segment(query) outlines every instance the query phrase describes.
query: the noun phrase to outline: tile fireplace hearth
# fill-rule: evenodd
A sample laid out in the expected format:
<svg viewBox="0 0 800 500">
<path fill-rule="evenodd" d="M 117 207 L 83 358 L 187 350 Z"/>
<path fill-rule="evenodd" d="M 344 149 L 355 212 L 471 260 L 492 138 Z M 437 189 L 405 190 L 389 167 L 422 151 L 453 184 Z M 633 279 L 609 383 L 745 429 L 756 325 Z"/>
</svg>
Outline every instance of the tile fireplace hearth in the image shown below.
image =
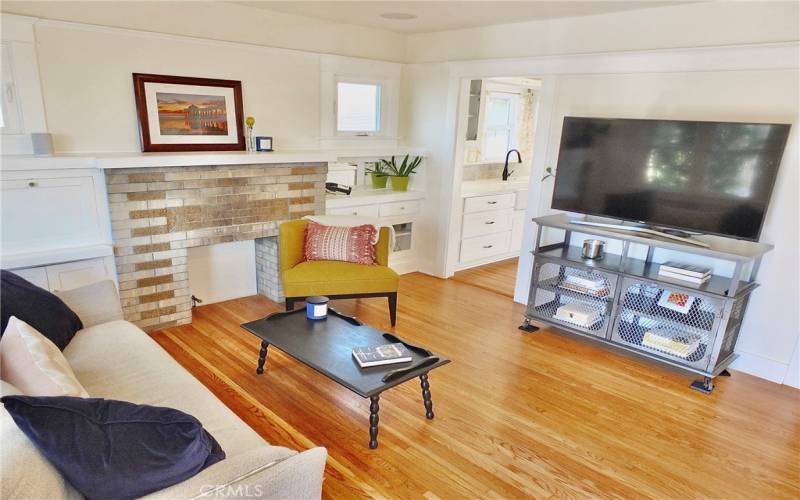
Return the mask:
<svg viewBox="0 0 800 500">
<path fill-rule="evenodd" d="M 187 248 L 234 241 L 253 240 L 275 236 L 280 222 L 312 214 L 324 213 L 326 163 L 240 165 L 138 168 L 105 170 L 113 236 L 114 252 L 125 318 L 148 331 L 191 322 L 191 304 L 187 268 Z M 264 272 L 263 266 L 257 266 L 259 274 Z"/>
</svg>

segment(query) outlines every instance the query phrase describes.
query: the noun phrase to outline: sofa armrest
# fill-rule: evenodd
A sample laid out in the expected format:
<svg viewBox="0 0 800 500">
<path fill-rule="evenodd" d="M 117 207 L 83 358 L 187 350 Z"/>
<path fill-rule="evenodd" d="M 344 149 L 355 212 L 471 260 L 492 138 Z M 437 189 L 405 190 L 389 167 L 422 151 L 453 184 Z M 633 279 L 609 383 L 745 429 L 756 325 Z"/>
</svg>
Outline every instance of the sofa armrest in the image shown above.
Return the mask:
<svg viewBox="0 0 800 500">
<path fill-rule="evenodd" d="M 190 479 L 146 496 L 147 499 L 230 498 L 262 498 L 294 500 L 317 499 L 321 496 L 322 484 L 327 452 L 325 448 L 314 448 L 301 453 L 297 453 L 282 447 L 264 446 L 240 455 L 228 458 L 206 469 Z"/>
<path fill-rule="evenodd" d="M 383 266 L 388 266 L 390 241 L 392 238 L 391 233 L 392 229 L 388 227 L 381 227 L 379 231 L 379 239 L 375 246 L 377 264 Z"/>
<path fill-rule="evenodd" d="M 282 223 L 279 227 L 278 243 L 279 265 L 279 270 L 281 273 L 293 267 L 304 260 L 305 229 L 308 222 L 307 220 L 294 220 Z"/>
<path fill-rule="evenodd" d="M 123 319 L 123 313 L 115 283 L 111 280 L 106 280 L 67 291 L 57 291 L 53 293 L 77 314 L 83 324 L 84 328 L 107 322 Z"/>
</svg>

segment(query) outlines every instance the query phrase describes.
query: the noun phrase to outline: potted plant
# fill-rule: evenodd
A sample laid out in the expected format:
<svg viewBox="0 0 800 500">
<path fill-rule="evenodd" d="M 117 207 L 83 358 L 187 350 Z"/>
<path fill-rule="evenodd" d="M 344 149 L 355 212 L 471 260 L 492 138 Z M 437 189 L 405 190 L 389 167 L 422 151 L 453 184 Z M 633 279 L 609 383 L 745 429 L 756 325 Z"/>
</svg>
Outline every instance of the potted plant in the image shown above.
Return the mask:
<svg viewBox="0 0 800 500">
<path fill-rule="evenodd" d="M 409 159 L 409 155 L 407 153 L 399 167 L 396 163 L 393 155 L 390 161 L 383 160 L 391 175 L 391 183 L 393 191 L 407 191 L 408 187 L 409 178 L 411 174 L 415 173 L 415 169 L 418 167 L 422 160 L 422 156 L 418 156 L 410 160 Z"/>
<path fill-rule="evenodd" d="M 386 188 L 388 179 L 390 175 L 384 159 L 379 161 L 374 162 L 372 167 L 367 168 L 365 172 L 370 174 L 372 186 L 375 189 L 382 189 Z"/>
</svg>

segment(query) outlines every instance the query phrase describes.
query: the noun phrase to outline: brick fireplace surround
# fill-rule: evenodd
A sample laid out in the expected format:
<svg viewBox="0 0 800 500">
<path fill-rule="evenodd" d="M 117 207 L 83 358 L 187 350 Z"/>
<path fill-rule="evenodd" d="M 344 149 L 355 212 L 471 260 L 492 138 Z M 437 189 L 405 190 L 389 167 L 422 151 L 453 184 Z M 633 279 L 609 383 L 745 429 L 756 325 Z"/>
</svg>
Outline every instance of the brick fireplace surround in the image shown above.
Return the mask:
<svg viewBox="0 0 800 500">
<path fill-rule="evenodd" d="M 123 310 L 126 319 L 148 331 L 191 322 L 191 303 L 187 267 L 187 248 L 244 240 L 256 240 L 257 256 L 275 259 L 276 247 L 275 242 L 262 239 L 277 236 L 277 227 L 281 222 L 311 214 L 324 213 L 326 163 L 134 168 L 106 170 L 106 179 L 111 215 L 115 258 Z M 275 278 L 263 276 L 264 264 L 257 261 L 259 293 L 274 292 Z"/>
</svg>

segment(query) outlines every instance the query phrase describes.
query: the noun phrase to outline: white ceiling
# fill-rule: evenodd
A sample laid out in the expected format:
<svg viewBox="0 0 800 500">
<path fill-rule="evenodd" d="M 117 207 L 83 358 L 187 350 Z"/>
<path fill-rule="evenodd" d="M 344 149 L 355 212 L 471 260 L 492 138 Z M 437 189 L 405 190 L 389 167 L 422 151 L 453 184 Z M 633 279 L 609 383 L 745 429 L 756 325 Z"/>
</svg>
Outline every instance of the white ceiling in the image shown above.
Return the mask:
<svg viewBox="0 0 800 500">
<path fill-rule="evenodd" d="M 561 0 L 511 1 L 297 1 L 281 1 L 259 0 L 234 2 L 247 6 L 339 22 L 388 30 L 401 33 L 421 33 L 528 21 L 592 15 L 672 5 L 689 2 L 672 0 L 662 1 L 655 0 L 637 1 L 583 1 Z M 405 20 L 383 19 L 380 15 L 386 13 L 404 13 L 416 15 L 417 19 Z"/>
</svg>

